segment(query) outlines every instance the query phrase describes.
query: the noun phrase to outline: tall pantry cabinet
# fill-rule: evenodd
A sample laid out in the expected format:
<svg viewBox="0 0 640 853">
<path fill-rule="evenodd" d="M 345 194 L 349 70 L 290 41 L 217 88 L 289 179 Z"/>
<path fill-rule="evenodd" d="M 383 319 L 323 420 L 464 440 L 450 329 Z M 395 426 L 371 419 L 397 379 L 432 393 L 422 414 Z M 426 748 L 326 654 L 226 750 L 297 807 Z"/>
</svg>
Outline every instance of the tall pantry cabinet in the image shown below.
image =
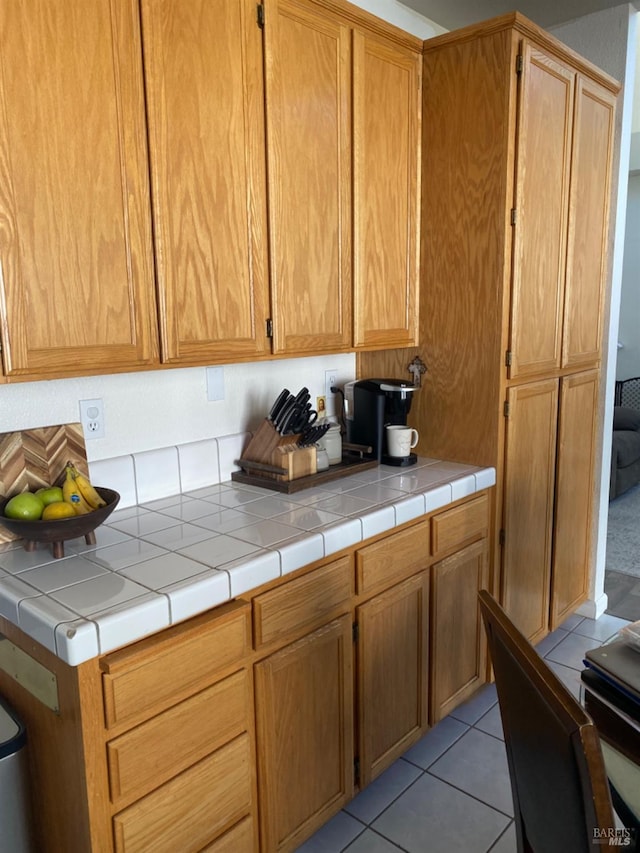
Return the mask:
<svg viewBox="0 0 640 853">
<path fill-rule="evenodd" d="M 515 622 L 533 642 L 540 639 L 586 598 L 593 556 L 594 460 L 600 439 L 598 409 L 602 329 L 608 271 L 608 227 L 615 106 L 618 84 L 516 12 L 425 42 L 424 57 L 421 325 L 418 352 L 428 367 L 409 419 L 420 431 L 420 453 L 497 467 L 492 587 Z M 360 354 L 358 374 L 404 375 L 413 351 Z"/>
</svg>

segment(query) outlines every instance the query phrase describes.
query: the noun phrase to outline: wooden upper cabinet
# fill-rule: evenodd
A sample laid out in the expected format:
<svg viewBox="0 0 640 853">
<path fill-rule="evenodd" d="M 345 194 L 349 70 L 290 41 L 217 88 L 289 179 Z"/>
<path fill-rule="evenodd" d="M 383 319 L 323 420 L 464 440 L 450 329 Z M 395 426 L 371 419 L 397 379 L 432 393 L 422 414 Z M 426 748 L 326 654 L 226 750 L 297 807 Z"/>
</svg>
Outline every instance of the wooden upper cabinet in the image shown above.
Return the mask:
<svg viewBox="0 0 640 853">
<path fill-rule="evenodd" d="M 561 357 L 562 314 L 566 258 L 566 244 L 573 113 L 574 71 L 525 41 L 523 45 L 523 66 L 518 120 L 519 132 L 517 148 L 514 253 L 511 329 L 511 359 L 510 378 L 520 378 L 559 369 Z"/>
<path fill-rule="evenodd" d="M 72 0 L 43 4 L 34 0 L 0 5 L 0 220 L 0 327 L 4 372 L 11 379 L 31 379 L 132 369 L 158 361 L 149 201 L 145 117 L 138 6 L 136 0 Z"/>
<path fill-rule="evenodd" d="M 354 346 L 409 346 L 417 343 L 418 298 L 419 200 L 421 86 L 421 53 L 354 31 L 353 39 L 354 215 Z"/>
<path fill-rule="evenodd" d="M 153 211 L 159 299 L 162 360 L 168 362 L 201 364 L 225 358 L 260 356 L 271 350 L 266 333 L 268 302 L 262 52 L 262 40 L 253 0 L 142 0 L 143 45 L 148 112 Z"/>
<path fill-rule="evenodd" d="M 347 24 L 329 14 L 314 11 L 312 4 L 298 0 L 266 0 L 264 30 L 271 285 L 272 295 L 274 351 L 279 353 L 332 352 L 349 349 L 352 341 L 351 200 L 351 115 L 350 30 Z"/>
<path fill-rule="evenodd" d="M 600 360 L 605 286 L 608 269 L 608 228 L 611 186 L 611 168 L 614 131 L 615 97 L 596 83 L 580 75 L 576 85 L 569 219 L 562 361 L 562 367 L 597 366 Z"/>
</svg>

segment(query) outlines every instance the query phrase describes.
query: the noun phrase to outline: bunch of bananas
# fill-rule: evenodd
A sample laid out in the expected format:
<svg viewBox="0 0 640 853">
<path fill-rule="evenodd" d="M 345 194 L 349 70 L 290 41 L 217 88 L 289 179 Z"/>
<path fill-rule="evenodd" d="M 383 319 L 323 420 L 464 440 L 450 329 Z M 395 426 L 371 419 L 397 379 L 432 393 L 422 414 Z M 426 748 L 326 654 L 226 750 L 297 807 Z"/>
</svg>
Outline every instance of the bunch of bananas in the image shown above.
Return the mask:
<svg viewBox="0 0 640 853">
<path fill-rule="evenodd" d="M 83 515 L 107 504 L 101 497 L 86 477 L 77 470 L 72 462 L 68 462 L 65 468 L 65 480 L 62 486 L 63 499 L 73 507 L 76 515 Z"/>
</svg>

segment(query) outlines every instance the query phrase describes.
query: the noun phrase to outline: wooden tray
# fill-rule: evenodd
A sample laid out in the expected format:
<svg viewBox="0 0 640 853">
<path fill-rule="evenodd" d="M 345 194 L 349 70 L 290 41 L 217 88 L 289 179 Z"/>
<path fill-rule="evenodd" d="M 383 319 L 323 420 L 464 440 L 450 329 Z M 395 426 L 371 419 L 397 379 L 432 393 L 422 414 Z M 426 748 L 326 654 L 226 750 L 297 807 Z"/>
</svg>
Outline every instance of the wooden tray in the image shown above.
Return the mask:
<svg viewBox="0 0 640 853">
<path fill-rule="evenodd" d="M 378 466 L 378 461 L 374 459 L 362 458 L 358 456 L 350 456 L 345 454 L 340 464 L 334 465 L 325 470 L 289 481 L 279 481 L 267 479 L 266 477 L 241 471 L 232 472 L 231 479 L 235 482 L 262 487 L 284 493 L 290 494 L 335 480 L 339 478 Z"/>
</svg>

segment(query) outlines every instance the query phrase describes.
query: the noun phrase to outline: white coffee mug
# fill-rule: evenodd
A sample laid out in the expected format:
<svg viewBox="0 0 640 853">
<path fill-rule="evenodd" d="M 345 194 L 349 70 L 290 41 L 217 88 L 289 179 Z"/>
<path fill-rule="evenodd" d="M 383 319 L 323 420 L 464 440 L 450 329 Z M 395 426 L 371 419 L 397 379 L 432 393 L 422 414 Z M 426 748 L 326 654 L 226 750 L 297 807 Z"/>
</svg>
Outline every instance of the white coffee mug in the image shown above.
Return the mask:
<svg viewBox="0 0 640 853">
<path fill-rule="evenodd" d="M 386 425 L 386 432 L 388 455 L 394 457 L 406 457 L 410 455 L 411 449 L 415 448 L 419 439 L 419 435 L 417 430 L 401 425 Z"/>
</svg>

